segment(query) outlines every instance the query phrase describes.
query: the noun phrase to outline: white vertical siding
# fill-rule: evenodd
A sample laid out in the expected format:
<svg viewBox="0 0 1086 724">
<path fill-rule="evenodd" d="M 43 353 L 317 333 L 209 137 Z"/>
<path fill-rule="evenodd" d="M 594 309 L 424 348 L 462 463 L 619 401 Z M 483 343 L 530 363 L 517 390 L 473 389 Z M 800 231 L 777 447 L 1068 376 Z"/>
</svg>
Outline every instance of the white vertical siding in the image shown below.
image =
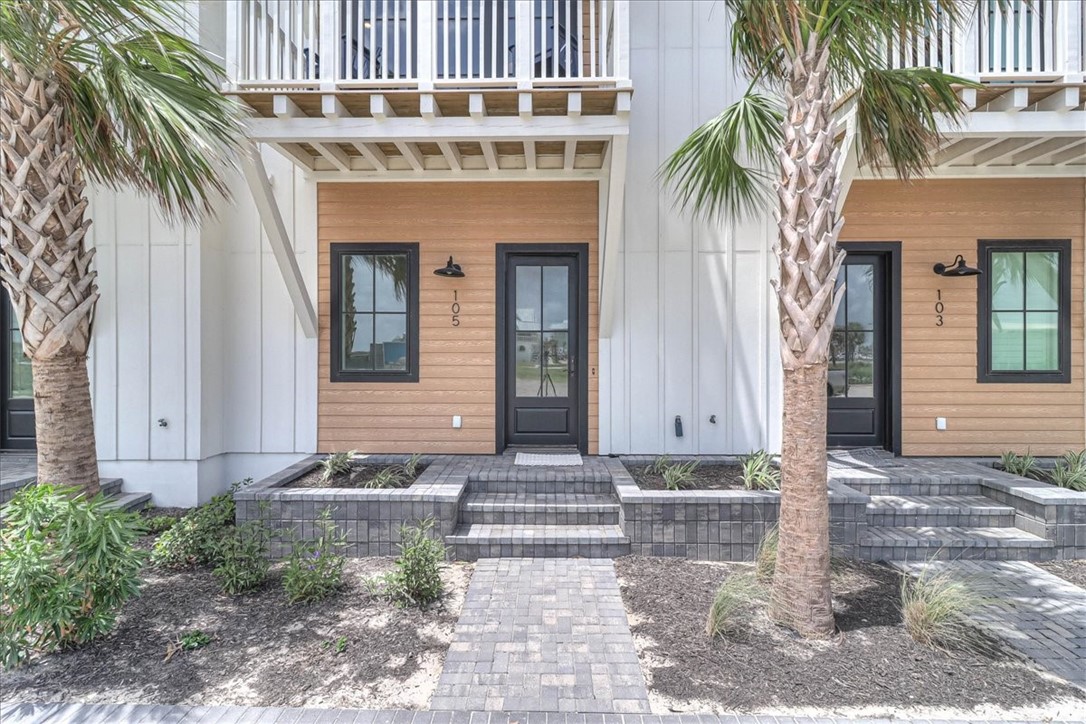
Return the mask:
<svg viewBox="0 0 1086 724">
<path fill-rule="evenodd" d="M 655 178 L 660 166 L 696 126 L 717 114 L 744 89 L 732 70 L 724 8 L 720 4 L 677 0 L 669 3 L 631 3 L 631 72 L 637 93 L 631 113 L 621 274 L 615 289 L 616 313 L 612 337 L 600 345 L 609 349 L 609 364 L 600 363 L 610 407 L 601 430 L 601 451 L 624 453 L 736 453 L 762 447 L 776 450 L 779 445 L 779 377 L 776 347 L 776 313 L 768 280 L 773 267 L 771 251 L 773 227 L 768 214 L 751 221 L 696 219 L 675 209 L 674 199 Z M 684 437 L 675 436 L 674 416 L 682 416 Z"/>
</svg>

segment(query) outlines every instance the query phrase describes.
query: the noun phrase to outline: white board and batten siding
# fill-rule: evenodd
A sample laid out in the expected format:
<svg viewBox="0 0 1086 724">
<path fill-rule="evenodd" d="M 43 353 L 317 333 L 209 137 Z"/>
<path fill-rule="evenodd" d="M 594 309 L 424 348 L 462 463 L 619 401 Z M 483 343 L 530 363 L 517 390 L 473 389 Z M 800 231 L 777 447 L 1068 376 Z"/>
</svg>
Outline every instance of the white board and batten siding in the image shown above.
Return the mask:
<svg viewBox="0 0 1086 724">
<path fill-rule="evenodd" d="M 615 315 L 611 338 L 601 340 L 601 453 L 737 454 L 759 448 L 780 449 L 780 392 L 775 301 L 768 279 L 775 266 L 770 249 L 774 226 L 769 214 L 755 220 L 697 219 L 675 207 L 674 198 L 657 179 L 657 171 L 668 156 L 701 123 L 715 116 L 744 90 L 732 73 L 724 9 L 714 2 L 631 3 L 631 73 L 636 94 L 631 113 L 625 196 L 624 236 L 615 291 Z M 682 416 L 684 437 L 675 436 L 675 416 Z"/>
</svg>

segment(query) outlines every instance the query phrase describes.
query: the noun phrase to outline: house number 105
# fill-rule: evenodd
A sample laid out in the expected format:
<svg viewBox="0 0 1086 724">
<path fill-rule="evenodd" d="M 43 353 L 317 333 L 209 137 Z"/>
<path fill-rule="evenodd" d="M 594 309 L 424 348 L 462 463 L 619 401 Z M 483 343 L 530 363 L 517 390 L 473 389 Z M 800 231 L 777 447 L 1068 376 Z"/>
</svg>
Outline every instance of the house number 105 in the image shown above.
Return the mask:
<svg viewBox="0 0 1086 724">
<path fill-rule="evenodd" d="M 944 323 L 943 314 L 945 308 L 941 298 L 941 288 L 937 292 L 937 300 L 935 304 L 936 322 L 936 326 L 943 326 Z"/>
<path fill-rule="evenodd" d="M 461 310 L 461 307 L 458 301 L 458 291 L 454 289 L 454 300 L 451 306 L 451 325 L 455 327 L 460 325 L 459 315 Z"/>
</svg>

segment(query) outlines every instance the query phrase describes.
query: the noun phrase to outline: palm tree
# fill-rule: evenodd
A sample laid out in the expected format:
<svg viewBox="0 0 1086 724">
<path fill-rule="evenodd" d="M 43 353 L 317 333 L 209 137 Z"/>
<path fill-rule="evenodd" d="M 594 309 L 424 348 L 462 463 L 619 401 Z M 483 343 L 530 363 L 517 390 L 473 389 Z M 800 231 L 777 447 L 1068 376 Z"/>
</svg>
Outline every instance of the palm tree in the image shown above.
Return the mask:
<svg viewBox="0 0 1086 724">
<path fill-rule="evenodd" d="M 680 204 L 702 214 L 745 213 L 754 210 L 776 190 L 780 237 L 773 248 L 779 263 L 779 279 L 774 281 L 778 302 L 784 382 L 784 406 L 779 546 L 770 609 L 774 619 L 808 637 L 826 637 L 835 631 L 830 592 L 830 559 L 826 445 L 827 355 L 837 307 L 843 297 L 843 284 L 835 294 L 835 283 L 845 252 L 836 246 L 843 219 L 838 217 L 840 143 L 835 115 L 845 104 L 854 109 L 860 163 L 890 166 L 902 180 L 924 174 L 939 136 L 939 114 L 956 119 L 964 112 L 953 87 L 968 82 L 928 68 L 888 69 L 885 45 L 960 21 L 962 12 L 956 1 L 938 5 L 936 0 L 725 0 L 733 19 L 731 38 L 734 59 L 752 80 L 743 97 L 699 128 L 667 160 L 661 174 L 675 189 Z"/>
<path fill-rule="evenodd" d="M 154 0 L 5 0 L 0 3 L 0 236 L 0 279 L 9 293 L 33 371 L 39 480 L 75 485 L 93 496 L 99 487 L 87 364 L 97 293 L 92 250 L 84 245 L 88 228 L 86 182 L 113 189 L 129 185 L 156 200 L 168 219 L 197 220 L 225 190 L 219 159 L 235 144 L 239 127 L 234 104 L 217 91 L 221 69 L 205 57 L 195 43 L 170 29 L 183 27 L 182 3 Z"/>
</svg>

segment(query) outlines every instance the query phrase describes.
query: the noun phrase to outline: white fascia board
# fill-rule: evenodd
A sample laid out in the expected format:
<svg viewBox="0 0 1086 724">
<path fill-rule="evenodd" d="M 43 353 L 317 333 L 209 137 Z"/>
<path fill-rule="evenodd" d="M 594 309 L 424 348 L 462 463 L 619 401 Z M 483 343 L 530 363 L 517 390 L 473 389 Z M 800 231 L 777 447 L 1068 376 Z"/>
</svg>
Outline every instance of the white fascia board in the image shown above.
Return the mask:
<svg viewBox="0 0 1086 724">
<path fill-rule="evenodd" d="M 628 138 L 624 135 L 616 138 L 610 143 L 608 155 L 608 192 L 603 244 L 601 255 L 601 274 L 599 308 L 598 333 L 599 338 L 609 338 L 612 333 L 612 325 L 614 317 L 614 306 L 618 303 L 614 297 L 615 278 L 617 274 L 618 256 L 622 238 Z"/>
<path fill-rule="evenodd" d="M 533 116 L 529 118 L 488 116 L 483 118 L 451 117 L 429 119 L 408 117 L 362 118 L 259 118 L 246 121 L 249 136 L 254 141 L 272 143 L 310 142 L 424 142 L 484 140 L 495 141 L 521 141 L 527 139 L 556 139 L 607 140 L 614 136 L 627 136 L 630 126 L 626 119 L 613 116 Z"/>
<path fill-rule="evenodd" d="M 1039 164 L 1035 165 L 1003 166 L 959 166 L 937 167 L 926 172 L 925 178 L 955 179 L 978 178 L 1046 178 L 1050 177 L 1071 178 L 1086 178 L 1086 165 L 1068 165 L 1060 166 Z M 884 169 L 882 175 L 871 169 L 861 168 L 858 174 L 859 178 L 867 180 L 891 180 L 895 179 L 892 169 Z"/>
<path fill-rule="evenodd" d="M 420 182 L 489 182 L 498 181 L 523 182 L 556 181 L 596 181 L 602 178 L 606 172 L 599 169 L 580 169 L 568 170 L 561 168 L 532 170 L 520 168 L 508 169 L 476 169 L 457 171 L 449 169 L 428 169 L 423 173 L 410 169 L 401 169 L 382 171 L 355 169 L 348 172 L 333 170 L 319 170 L 311 173 L 310 178 L 317 182 L 329 181 L 334 182 Z"/>
<path fill-rule="evenodd" d="M 955 124 L 951 119 L 941 118 L 939 122 L 939 130 L 946 135 L 956 137 L 980 136 L 1025 137 L 1042 135 L 1053 136 L 1082 136 L 1086 127 L 1086 112 L 1070 111 L 1022 111 L 1017 113 L 997 112 L 974 112 L 968 114 L 960 125 Z M 285 120 L 269 119 L 273 122 L 294 123 L 295 119 Z"/>
</svg>

